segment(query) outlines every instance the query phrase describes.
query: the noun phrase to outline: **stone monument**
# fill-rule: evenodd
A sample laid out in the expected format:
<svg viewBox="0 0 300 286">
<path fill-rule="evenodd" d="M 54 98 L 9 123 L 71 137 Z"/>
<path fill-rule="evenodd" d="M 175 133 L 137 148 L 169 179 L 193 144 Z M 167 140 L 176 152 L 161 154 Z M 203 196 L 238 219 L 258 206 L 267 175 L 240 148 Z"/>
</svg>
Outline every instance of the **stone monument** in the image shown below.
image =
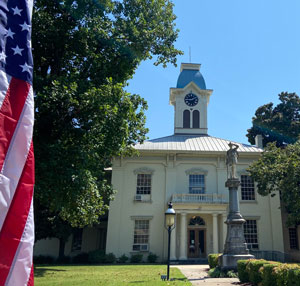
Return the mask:
<svg viewBox="0 0 300 286">
<path fill-rule="evenodd" d="M 229 213 L 226 221 L 227 227 L 227 235 L 225 243 L 223 255 L 220 256 L 218 262 L 220 267 L 225 270 L 230 269 L 237 270 L 237 261 L 243 259 L 247 259 L 254 258 L 254 256 L 250 254 L 244 237 L 243 225 L 245 221 L 240 213 L 238 195 L 238 189 L 240 182 L 237 176 L 236 171 L 236 167 L 238 160 L 238 145 L 231 143 L 228 144 L 230 149 L 227 152 L 226 162 L 227 168 L 227 180 L 225 185 L 229 190 Z"/>
</svg>

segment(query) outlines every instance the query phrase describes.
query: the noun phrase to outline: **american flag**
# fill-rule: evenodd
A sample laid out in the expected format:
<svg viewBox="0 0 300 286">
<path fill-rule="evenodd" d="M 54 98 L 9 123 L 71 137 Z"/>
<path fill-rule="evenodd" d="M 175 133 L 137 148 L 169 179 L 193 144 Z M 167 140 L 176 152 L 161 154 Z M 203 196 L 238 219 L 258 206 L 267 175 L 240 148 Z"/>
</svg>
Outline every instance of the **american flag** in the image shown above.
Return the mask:
<svg viewBox="0 0 300 286">
<path fill-rule="evenodd" d="M 31 23 L 33 0 L 0 0 L 0 120 L 0 286 L 14 286 L 33 285 L 33 265 L 32 261 L 34 238 L 33 205 L 34 171 L 34 159 L 32 139 L 34 116 L 34 105 L 32 85 L 33 63 L 31 49 Z"/>
</svg>

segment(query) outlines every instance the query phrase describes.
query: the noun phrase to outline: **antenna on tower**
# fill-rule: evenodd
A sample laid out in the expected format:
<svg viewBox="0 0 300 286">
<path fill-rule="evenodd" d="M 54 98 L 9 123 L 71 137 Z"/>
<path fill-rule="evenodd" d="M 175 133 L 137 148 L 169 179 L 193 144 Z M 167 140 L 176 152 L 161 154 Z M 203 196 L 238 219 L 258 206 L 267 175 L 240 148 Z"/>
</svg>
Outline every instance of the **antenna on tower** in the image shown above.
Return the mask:
<svg viewBox="0 0 300 286">
<path fill-rule="evenodd" d="M 189 46 L 189 60 L 191 64 L 191 46 Z"/>
</svg>

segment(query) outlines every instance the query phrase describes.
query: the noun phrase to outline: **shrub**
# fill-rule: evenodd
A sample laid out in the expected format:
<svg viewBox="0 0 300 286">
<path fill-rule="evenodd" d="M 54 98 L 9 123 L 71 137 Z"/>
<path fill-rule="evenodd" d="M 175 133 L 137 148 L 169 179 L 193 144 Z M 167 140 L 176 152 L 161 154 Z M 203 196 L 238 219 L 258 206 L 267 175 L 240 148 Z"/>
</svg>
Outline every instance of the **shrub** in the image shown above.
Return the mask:
<svg viewBox="0 0 300 286">
<path fill-rule="evenodd" d="M 222 254 L 209 254 L 208 256 L 208 260 L 209 266 L 211 269 L 214 268 L 216 268 L 218 265 L 218 257 Z"/>
<path fill-rule="evenodd" d="M 226 277 L 233 278 L 238 278 L 238 276 L 236 272 L 232 270 L 230 270 L 226 273 Z"/>
<path fill-rule="evenodd" d="M 108 253 L 110 254 L 106 254 L 105 257 L 104 262 L 107 263 L 111 263 L 109 264 L 115 263 L 116 259 L 115 255 L 112 253 Z"/>
<path fill-rule="evenodd" d="M 53 264 L 54 262 L 54 257 L 50 256 L 40 255 L 38 256 L 34 256 L 33 258 L 34 264 Z"/>
<path fill-rule="evenodd" d="M 150 263 L 155 263 L 157 260 L 158 256 L 157 255 L 150 252 L 147 258 L 147 261 Z"/>
<path fill-rule="evenodd" d="M 119 256 L 118 262 L 121 263 L 125 263 L 129 260 L 129 256 L 128 258 L 124 253 L 120 258 Z"/>
<path fill-rule="evenodd" d="M 289 279 L 289 275 L 291 280 L 294 280 L 294 275 L 289 273 L 300 269 L 299 265 L 295 264 L 280 264 L 279 266 L 274 268 L 274 273 L 276 277 L 276 285 L 279 286 L 288 286 L 292 285 L 294 286 L 294 284 L 288 284 Z"/>
<path fill-rule="evenodd" d="M 216 268 L 211 268 L 208 272 L 209 276 L 213 278 L 220 278 L 221 276 L 221 271 L 219 267 L 214 267 Z"/>
<path fill-rule="evenodd" d="M 245 282 L 249 282 L 249 276 L 247 271 L 246 270 L 247 264 L 248 264 L 250 260 L 238 260 L 237 264 L 238 276 L 239 280 L 244 283 Z"/>
<path fill-rule="evenodd" d="M 69 256 L 61 256 L 63 257 L 58 257 L 56 261 L 56 263 L 61 264 L 70 264 L 71 262 L 71 257 Z"/>
<path fill-rule="evenodd" d="M 77 255 L 72 258 L 72 263 L 79 264 L 87 264 L 89 261 L 89 254 L 87 253 L 81 253 Z"/>
<path fill-rule="evenodd" d="M 288 273 L 287 281 L 287 285 L 290 286 L 300 286 L 300 269 L 291 269 Z"/>
<path fill-rule="evenodd" d="M 276 284 L 276 275 L 274 272 L 274 268 L 280 265 L 280 263 L 272 262 L 268 263 L 270 264 L 265 264 L 264 266 L 260 268 L 259 272 L 261 273 L 262 281 L 262 285 L 265 286 L 275 286 Z"/>
<path fill-rule="evenodd" d="M 227 271 L 225 270 L 226 271 L 220 270 L 222 269 L 218 266 L 215 268 L 213 268 L 208 271 L 209 276 L 213 278 L 222 278 L 226 277 L 233 278 L 237 278 L 237 273 L 232 270 Z"/>
<path fill-rule="evenodd" d="M 131 256 L 130 261 L 132 263 L 141 263 L 143 258 L 143 254 L 135 254 Z"/>
<path fill-rule="evenodd" d="M 268 261 L 261 259 L 259 260 L 251 259 L 248 263 L 246 267 L 246 271 L 247 271 L 249 276 L 249 280 L 252 284 L 257 285 L 258 285 L 258 283 L 262 281 L 261 272 L 260 274 L 259 270 L 264 264 L 268 264 Z"/>
<path fill-rule="evenodd" d="M 96 251 L 92 251 L 88 253 L 88 259 L 89 263 L 94 264 L 105 263 L 106 257 L 105 252 L 102 250 L 94 250 Z"/>
</svg>

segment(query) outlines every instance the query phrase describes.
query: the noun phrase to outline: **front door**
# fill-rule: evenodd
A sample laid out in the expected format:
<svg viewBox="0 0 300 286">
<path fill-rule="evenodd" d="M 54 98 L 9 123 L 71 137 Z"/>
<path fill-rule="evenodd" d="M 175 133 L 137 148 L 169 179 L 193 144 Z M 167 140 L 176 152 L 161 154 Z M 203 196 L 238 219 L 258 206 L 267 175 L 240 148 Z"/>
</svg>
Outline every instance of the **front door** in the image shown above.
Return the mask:
<svg viewBox="0 0 300 286">
<path fill-rule="evenodd" d="M 188 238 L 189 236 L 188 245 L 188 258 L 199 258 L 204 257 L 206 256 L 205 249 L 205 230 L 203 229 L 189 229 L 188 232 Z"/>
</svg>

